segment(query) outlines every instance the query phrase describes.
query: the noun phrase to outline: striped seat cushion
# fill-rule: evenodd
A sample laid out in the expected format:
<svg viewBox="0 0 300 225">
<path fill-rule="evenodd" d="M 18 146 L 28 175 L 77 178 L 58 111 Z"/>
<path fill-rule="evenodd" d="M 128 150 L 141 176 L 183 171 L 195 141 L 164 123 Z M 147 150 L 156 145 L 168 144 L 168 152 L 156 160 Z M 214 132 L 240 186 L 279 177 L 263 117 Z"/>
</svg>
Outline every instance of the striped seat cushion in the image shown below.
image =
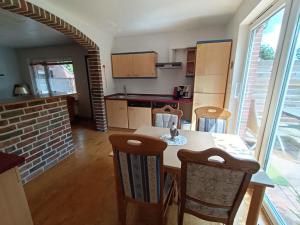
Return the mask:
<svg viewBox="0 0 300 225">
<path fill-rule="evenodd" d="M 207 132 L 221 133 L 225 133 L 226 131 L 226 120 L 222 119 L 211 118 L 201 117 L 203 118 L 199 118 L 198 129 L 196 130 L 200 131 Z"/>
<path fill-rule="evenodd" d="M 171 128 L 173 123 L 177 126 L 178 122 L 178 116 L 176 115 L 165 113 L 157 113 L 155 119 L 155 125 L 156 127 Z"/>
<path fill-rule="evenodd" d="M 158 203 L 160 200 L 160 156 L 148 156 L 132 154 L 128 154 L 120 151 L 115 150 L 114 153 L 117 158 L 118 168 L 120 176 L 120 181 L 124 195 L 127 197 L 132 198 L 138 201 L 149 203 Z M 169 182 L 169 178 L 167 176 L 165 180 Z"/>
</svg>

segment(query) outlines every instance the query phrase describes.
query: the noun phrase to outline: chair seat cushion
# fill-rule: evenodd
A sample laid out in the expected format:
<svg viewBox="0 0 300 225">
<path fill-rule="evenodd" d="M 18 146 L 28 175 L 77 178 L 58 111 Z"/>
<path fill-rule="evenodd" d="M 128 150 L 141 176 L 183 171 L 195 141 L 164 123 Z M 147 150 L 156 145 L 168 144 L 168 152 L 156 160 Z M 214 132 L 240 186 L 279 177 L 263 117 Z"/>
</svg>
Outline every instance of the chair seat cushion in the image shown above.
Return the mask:
<svg viewBox="0 0 300 225">
<path fill-rule="evenodd" d="M 229 210 L 227 209 L 221 208 L 217 208 L 209 207 L 198 202 L 194 201 L 190 199 L 186 199 L 185 207 L 190 210 L 202 215 L 219 218 L 226 219 L 229 217 Z"/>
<path fill-rule="evenodd" d="M 165 176 L 164 187 L 163 194 L 164 202 L 166 201 L 169 193 L 170 192 L 174 182 L 174 180 L 172 176 L 170 174 L 166 173 Z"/>
<path fill-rule="evenodd" d="M 199 121 L 198 130 L 199 131 L 208 132 L 221 133 L 225 133 L 226 129 L 226 120 L 222 119 L 212 118 L 200 117 L 198 123 Z"/>
</svg>

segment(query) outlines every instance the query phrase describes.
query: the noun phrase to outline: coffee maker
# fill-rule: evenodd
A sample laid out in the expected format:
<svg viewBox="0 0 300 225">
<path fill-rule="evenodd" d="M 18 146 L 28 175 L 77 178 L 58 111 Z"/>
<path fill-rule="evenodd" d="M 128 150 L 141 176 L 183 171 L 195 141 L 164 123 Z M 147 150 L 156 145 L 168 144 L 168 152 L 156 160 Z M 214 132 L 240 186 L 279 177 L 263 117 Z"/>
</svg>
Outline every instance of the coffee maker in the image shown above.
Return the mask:
<svg viewBox="0 0 300 225">
<path fill-rule="evenodd" d="M 174 86 L 174 90 L 173 95 L 175 99 L 186 98 L 191 98 L 192 96 L 192 94 L 191 85 L 183 85 L 175 87 Z"/>
</svg>

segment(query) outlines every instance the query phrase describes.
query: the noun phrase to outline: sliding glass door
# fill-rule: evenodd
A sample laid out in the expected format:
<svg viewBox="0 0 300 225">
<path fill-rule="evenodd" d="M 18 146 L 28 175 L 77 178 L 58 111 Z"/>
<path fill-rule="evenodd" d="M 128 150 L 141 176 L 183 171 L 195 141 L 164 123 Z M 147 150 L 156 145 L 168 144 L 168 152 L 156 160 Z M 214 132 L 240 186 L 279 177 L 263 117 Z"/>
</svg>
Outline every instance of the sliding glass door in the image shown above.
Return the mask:
<svg viewBox="0 0 300 225">
<path fill-rule="evenodd" d="M 257 141 L 259 133 L 262 127 L 262 119 L 268 105 L 266 100 L 269 92 L 272 88 L 271 76 L 275 67 L 274 62 L 277 51 L 277 48 L 281 30 L 284 12 L 285 10 L 284 5 L 279 5 L 266 17 L 252 25 L 250 38 L 248 55 L 246 64 L 242 95 L 239 113 L 239 117 L 238 132 L 250 149 L 255 150 L 257 145 Z"/>
<path fill-rule="evenodd" d="M 297 29 L 292 41 L 293 42 L 287 62 L 286 72 L 284 74 L 280 97 L 277 107 L 275 121 L 272 128 L 272 136 L 271 136 L 265 161 L 265 168 L 268 174 L 275 184 L 275 188 L 267 189 L 266 197 L 269 204 L 276 213 L 276 219 L 283 223 L 290 225 L 300 225 L 300 47 L 299 20 Z"/>
<path fill-rule="evenodd" d="M 264 204 L 266 210 L 274 224 L 295 225 L 300 225 L 300 30 L 300 0 L 287 0 L 285 1 L 279 1 L 257 19 L 250 28 L 250 35 L 248 51 L 248 55 L 245 68 L 238 123 L 238 131 L 245 142 L 254 152 L 261 164 L 261 168 L 267 173 L 274 183 L 275 188 L 267 188 Z"/>
</svg>

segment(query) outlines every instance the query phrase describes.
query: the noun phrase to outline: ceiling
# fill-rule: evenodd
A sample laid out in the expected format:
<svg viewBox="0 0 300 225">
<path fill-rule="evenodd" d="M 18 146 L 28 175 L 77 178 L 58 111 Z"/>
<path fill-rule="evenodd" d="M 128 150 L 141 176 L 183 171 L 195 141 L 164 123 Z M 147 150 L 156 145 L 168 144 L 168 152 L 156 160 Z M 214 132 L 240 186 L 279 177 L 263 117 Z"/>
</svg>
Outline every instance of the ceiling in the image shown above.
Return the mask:
<svg viewBox="0 0 300 225">
<path fill-rule="evenodd" d="M 91 0 L 87 1 L 77 0 L 44 0 L 44 2 L 71 14 L 84 22 L 100 29 L 108 31 L 117 36 L 124 36 L 149 33 L 195 29 L 200 26 L 219 25 L 227 24 L 243 0 L 213 0 L 208 2 L 207 0 L 108 0 Z M 50 28 L 31 19 L 0 9 L 0 46 L 5 46 L 17 48 L 37 47 L 71 43 L 73 42 L 61 33 Z"/>
<path fill-rule="evenodd" d="M 4 46 L 16 48 L 38 47 L 45 46 L 56 45 L 63 44 L 72 43 L 72 40 L 71 40 L 59 32 L 47 26 L 33 20 L 29 18 L 6 11 L 7 10 L 0 9 L 0 46 Z"/>
<path fill-rule="evenodd" d="M 87 1 L 77 0 L 44 0 L 43 2 L 71 14 L 77 18 L 101 29 L 107 30 L 111 32 L 116 36 L 124 36 L 138 34 L 167 31 L 193 29 L 203 25 L 223 25 L 228 23 L 230 19 L 243 0 L 213 0 L 209 1 L 205 0 L 91 0 Z"/>
</svg>

